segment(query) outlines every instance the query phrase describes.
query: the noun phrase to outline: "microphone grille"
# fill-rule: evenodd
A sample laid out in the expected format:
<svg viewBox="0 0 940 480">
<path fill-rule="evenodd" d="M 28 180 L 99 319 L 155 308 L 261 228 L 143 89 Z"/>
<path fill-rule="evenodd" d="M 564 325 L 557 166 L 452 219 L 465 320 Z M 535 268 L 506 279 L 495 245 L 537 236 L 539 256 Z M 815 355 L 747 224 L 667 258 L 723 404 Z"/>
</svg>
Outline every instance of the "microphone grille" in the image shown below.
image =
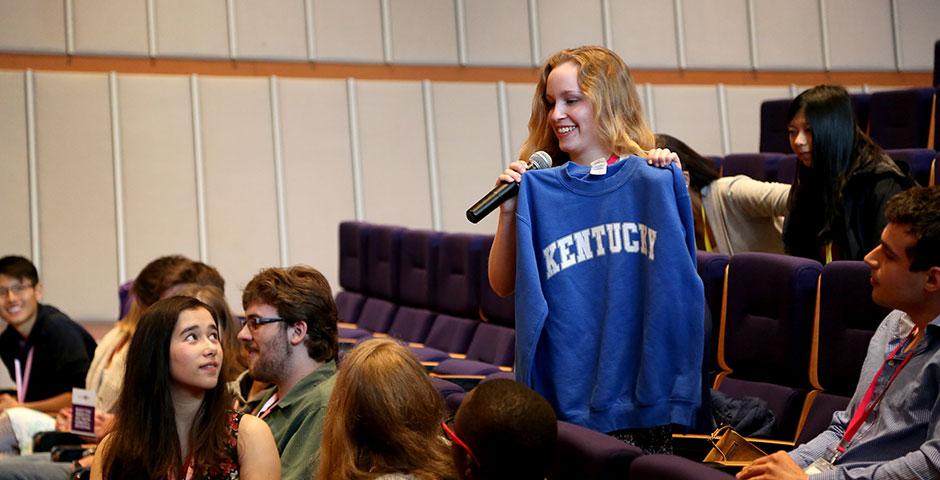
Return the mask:
<svg viewBox="0 0 940 480">
<path fill-rule="evenodd" d="M 531 165 L 530 169 L 538 169 L 547 168 L 551 167 L 552 163 L 552 159 L 550 155 L 544 151 L 540 150 L 533 153 L 529 158 L 529 162 Z"/>
</svg>

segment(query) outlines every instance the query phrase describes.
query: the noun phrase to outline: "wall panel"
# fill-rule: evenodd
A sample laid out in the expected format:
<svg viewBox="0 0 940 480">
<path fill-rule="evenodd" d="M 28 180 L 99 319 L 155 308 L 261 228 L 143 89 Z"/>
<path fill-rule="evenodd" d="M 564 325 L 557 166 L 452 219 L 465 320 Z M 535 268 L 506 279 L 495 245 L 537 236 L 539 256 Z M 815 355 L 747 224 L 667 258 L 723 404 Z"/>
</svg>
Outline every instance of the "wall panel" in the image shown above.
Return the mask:
<svg viewBox="0 0 940 480">
<path fill-rule="evenodd" d="M 346 0 L 339 2 L 332 0 L 314 0 L 314 29 L 316 40 L 317 58 L 332 61 L 367 62 L 381 63 L 383 59 L 382 24 L 380 2 L 376 0 Z M 355 32 L 354 36 L 349 34 Z"/>
<path fill-rule="evenodd" d="M 790 98 L 788 87 L 744 87 L 740 86 L 734 87 L 730 86 L 726 88 L 726 93 L 730 147 L 730 153 L 759 152 L 760 126 L 760 106 L 763 101 Z"/>
<path fill-rule="evenodd" d="M 433 89 L 437 138 L 438 168 L 441 187 L 442 230 L 487 233 L 495 233 L 498 210 L 474 226 L 465 217 L 465 211 L 494 185 L 496 177 L 503 169 L 500 149 L 497 92 L 495 84 L 437 83 Z"/>
<path fill-rule="evenodd" d="M 653 93 L 658 132 L 672 135 L 682 140 L 703 155 L 722 154 L 720 120 L 716 89 L 710 86 L 654 86 Z"/>
<path fill-rule="evenodd" d="M 150 261 L 162 255 L 180 254 L 199 260 L 196 189 L 189 77 L 166 76 L 122 75 L 119 79 L 119 94 L 127 273 L 131 279 Z"/>
<path fill-rule="evenodd" d="M 0 72 L 0 116 L 3 120 L 0 131 L 0 204 L 4 206 L 0 210 L 0 239 L 0 255 L 14 254 L 31 257 L 28 156 L 27 142 L 26 105 L 24 82 L 25 75 L 20 72 Z"/>
<path fill-rule="evenodd" d="M 612 49 L 618 53 L 631 68 L 676 68 L 678 64 L 675 29 L 675 17 L 673 0 L 615 0 L 610 2 L 612 38 Z"/>
<path fill-rule="evenodd" d="M 355 210 L 348 122 L 347 101 L 345 82 L 338 80 L 316 80 L 284 79 L 279 81 L 284 171 L 284 185 L 290 264 L 304 263 L 315 267 L 325 275 L 334 289 L 338 289 L 338 223 L 355 219 Z"/>
<path fill-rule="evenodd" d="M 787 70 L 791 69 L 812 70 L 823 70 L 822 39 L 820 27 L 819 0 L 792 0 L 784 3 L 774 0 L 754 0 L 758 69 Z"/>
<path fill-rule="evenodd" d="M 895 69 L 893 31 L 892 26 L 890 2 L 883 0 L 826 0 L 826 15 L 832 70 L 852 70 L 857 69 L 890 70 Z"/>
<path fill-rule="evenodd" d="M 583 1 L 578 3 L 577 8 L 572 8 L 572 2 L 564 0 L 537 0 L 538 9 L 540 48 L 540 61 L 544 61 L 547 57 L 560 50 L 585 45 L 603 45 L 603 26 L 600 0 Z"/>
<path fill-rule="evenodd" d="M 527 66 L 531 64 L 531 52 L 529 30 L 527 0 L 464 0 L 465 10 L 468 65 L 498 65 Z"/>
<path fill-rule="evenodd" d="M 190 0 L 155 0 L 157 51 L 160 56 L 181 57 L 198 57 L 209 58 L 228 57 L 229 53 L 226 5 L 224 1 L 204 1 L 194 2 Z"/>
<path fill-rule="evenodd" d="M 932 71 L 933 67 L 934 43 L 940 39 L 940 1 L 934 0 L 899 0 L 898 5 L 900 32 L 901 71 Z"/>
<path fill-rule="evenodd" d="M 260 269 L 278 265 L 278 232 L 275 181 L 268 82 L 262 78 L 241 79 L 227 78 L 201 78 L 200 87 L 206 191 L 206 208 L 209 263 L 218 268 L 227 283 L 227 297 L 233 310 L 241 311 L 240 290 Z"/>
<path fill-rule="evenodd" d="M 56 53 L 61 54 L 65 53 L 65 37 L 64 2 L 60 0 L 0 0 L 0 50 L 4 51 L 41 52 Z"/>
<path fill-rule="evenodd" d="M 750 52 L 748 34 L 748 22 L 746 6 L 746 0 L 712 0 L 708 2 L 692 0 L 682 2 L 683 14 L 683 23 L 680 27 L 684 29 L 684 41 L 688 68 L 708 68 L 731 69 L 748 68 L 750 64 Z"/>
<path fill-rule="evenodd" d="M 456 20 L 453 1 L 431 0 L 390 0 L 390 8 L 392 39 L 392 57 L 395 63 L 418 64 L 457 64 Z"/>
<path fill-rule="evenodd" d="M 108 82 L 106 74 L 37 73 L 36 78 L 36 110 L 41 260 L 46 301 L 57 306 L 77 320 L 99 320 L 114 319 L 117 311 L 116 292 L 118 281 L 117 270 L 113 164 L 112 156 Z"/>
<path fill-rule="evenodd" d="M 146 3 L 142 1 L 130 2 L 123 0 L 100 0 L 91 2 L 75 1 L 74 7 L 75 51 L 80 54 L 109 54 L 146 56 L 148 52 L 148 38 L 146 8 Z"/>
<path fill-rule="evenodd" d="M 281 0 L 238 0 L 235 9 L 237 39 L 239 58 L 304 60 L 307 56 L 304 0 L 285 1 Z"/>
<path fill-rule="evenodd" d="M 517 159 L 519 151 L 528 134 L 528 122 L 531 115 L 531 106 L 536 84 L 508 84 L 506 86 L 511 147 L 510 149 L 512 161 Z"/>
<path fill-rule="evenodd" d="M 358 83 L 358 114 L 361 145 L 363 196 L 365 221 L 375 223 L 393 224 L 417 228 L 432 228 L 430 189 L 421 84 L 414 82 L 378 81 L 363 81 Z"/>
</svg>

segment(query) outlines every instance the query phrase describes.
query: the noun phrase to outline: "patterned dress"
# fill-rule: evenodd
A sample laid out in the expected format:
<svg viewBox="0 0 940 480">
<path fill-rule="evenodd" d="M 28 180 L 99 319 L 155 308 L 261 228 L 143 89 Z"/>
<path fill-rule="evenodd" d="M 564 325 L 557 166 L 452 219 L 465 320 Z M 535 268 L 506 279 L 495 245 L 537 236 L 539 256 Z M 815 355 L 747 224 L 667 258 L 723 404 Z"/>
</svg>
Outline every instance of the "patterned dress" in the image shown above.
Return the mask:
<svg viewBox="0 0 940 480">
<path fill-rule="evenodd" d="M 239 464 L 237 447 L 238 427 L 241 419 L 244 414 L 240 412 L 230 411 L 228 417 L 228 439 L 226 443 L 226 460 L 222 463 L 218 465 L 206 466 L 198 469 L 193 478 L 196 480 L 235 480 L 239 479 Z"/>
</svg>

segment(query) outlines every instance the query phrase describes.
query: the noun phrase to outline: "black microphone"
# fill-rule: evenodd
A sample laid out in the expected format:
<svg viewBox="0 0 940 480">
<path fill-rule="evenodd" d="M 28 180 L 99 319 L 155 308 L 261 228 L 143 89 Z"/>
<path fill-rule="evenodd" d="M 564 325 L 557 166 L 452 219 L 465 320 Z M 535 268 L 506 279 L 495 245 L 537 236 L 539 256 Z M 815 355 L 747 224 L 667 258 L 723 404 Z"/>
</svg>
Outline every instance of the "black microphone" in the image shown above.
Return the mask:
<svg viewBox="0 0 940 480">
<path fill-rule="evenodd" d="M 468 220 L 472 223 L 477 223 L 483 218 L 508 199 L 517 195 L 519 187 L 518 182 L 509 182 L 498 185 L 482 198 L 467 210 L 466 215 Z M 550 155 L 545 152 L 540 150 L 535 152 L 531 155 L 526 163 L 526 171 L 551 167 L 552 161 Z"/>
</svg>

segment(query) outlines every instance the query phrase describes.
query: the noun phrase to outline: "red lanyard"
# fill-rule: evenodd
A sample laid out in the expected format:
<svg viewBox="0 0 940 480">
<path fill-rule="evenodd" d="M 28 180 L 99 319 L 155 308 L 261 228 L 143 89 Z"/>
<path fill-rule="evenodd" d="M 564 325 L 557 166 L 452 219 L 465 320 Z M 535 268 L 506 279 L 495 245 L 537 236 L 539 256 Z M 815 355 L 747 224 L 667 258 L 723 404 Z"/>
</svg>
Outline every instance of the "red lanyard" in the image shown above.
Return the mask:
<svg viewBox="0 0 940 480">
<path fill-rule="evenodd" d="M 18 359 L 14 359 L 16 388 L 17 392 L 17 400 L 20 405 L 25 403 L 26 394 L 31 374 L 31 370 L 33 358 L 33 347 L 30 347 L 27 354 L 25 371 L 22 370 L 20 360 Z"/>
<path fill-rule="evenodd" d="M 277 393 L 275 393 L 262 405 L 261 405 L 256 414 L 260 419 L 264 419 L 272 411 L 274 406 L 278 404 L 280 399 Z"/>
<path fill-rule="evenodd" d="M 883 370 L 885 364 L 893 360 L 900 351 L 914 339 L 914 332 L 912 332 L 892 353 L 885 361 L 878 370 L 856 411 L 849 423 L 841 440 L 836 448 L 839 454 L 844 453 L 846 448 L 865 421 L 872 412 L 880 403 L 884 397 L 888 389 L 901 371 L 911 358 L 914 352 L 913 348 L 909 351 L 900 364 L 895 370 L 882 390 L 876 398 L 872 400 L 875 388 Z"/>
</svg>

